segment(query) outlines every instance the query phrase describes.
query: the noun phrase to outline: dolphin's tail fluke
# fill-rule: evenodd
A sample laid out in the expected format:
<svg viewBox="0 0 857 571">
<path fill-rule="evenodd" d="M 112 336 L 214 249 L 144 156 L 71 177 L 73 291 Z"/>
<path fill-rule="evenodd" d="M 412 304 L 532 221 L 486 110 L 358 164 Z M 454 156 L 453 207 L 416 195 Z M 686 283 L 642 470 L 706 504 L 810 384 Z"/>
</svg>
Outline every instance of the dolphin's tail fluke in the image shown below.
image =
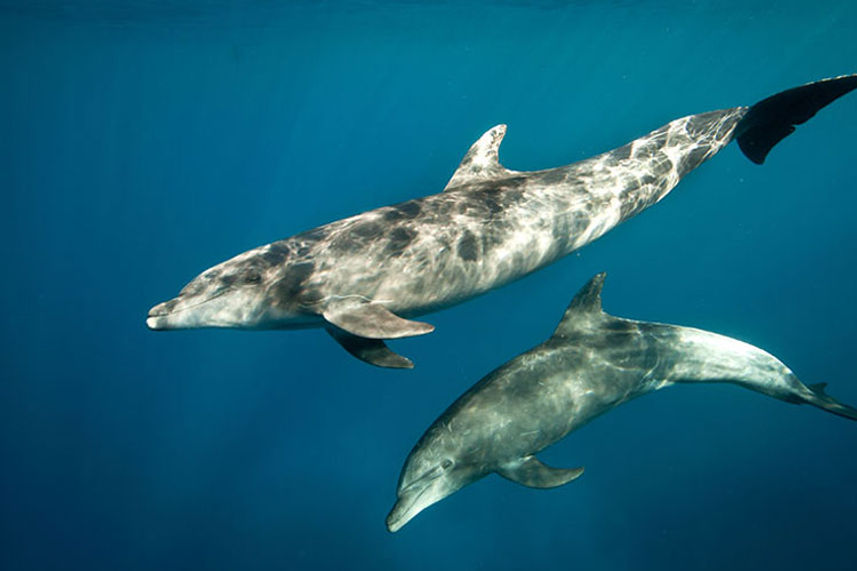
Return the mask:
<svg viewBox="0 0 857 571">
<path fill-rule="evenodd" d="M 817 383 L 819 384 L 808 385 L 809 393 L 803 395 L 804 402 L 808 403 L 832 413 L 853 420 L 857 420 L 857 408 L 844 404 L 827 394 L 825 390 L 827 383 Z"/>
<path fill-rule="evenodd" d="M 762 164 L 770 150 L 783 139 L 795 130 L 795 126 L 803 123 L 811 118 L 820 110 L 838 98 L 857 88 L 857 74 L 822 80 L 784 91 L 763 100 L 752 106 L 736 127 L 735 136 L 742 151 L 750 160 L 757 164 Z"/>
</svg>

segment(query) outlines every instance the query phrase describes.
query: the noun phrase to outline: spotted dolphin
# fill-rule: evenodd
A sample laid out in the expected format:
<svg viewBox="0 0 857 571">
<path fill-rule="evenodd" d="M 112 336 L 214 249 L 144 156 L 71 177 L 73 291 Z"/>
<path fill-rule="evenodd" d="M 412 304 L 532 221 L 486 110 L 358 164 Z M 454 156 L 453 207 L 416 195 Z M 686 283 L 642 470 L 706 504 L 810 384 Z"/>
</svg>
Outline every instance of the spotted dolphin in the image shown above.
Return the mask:
<svg viewBox="0 0 857 571">
<path fill-rule="evenodd" d="M 683 117 L 612 151 L 567 166 L 531 172 L 510 171 L 498 162 L 498 149 L 507 129 L 504 124 L 492 128 L 472 145 L 442 193 L 368 211 L 244 252 L 203 272 L 184 287 L 176 298 L 152 307 L 146 323 L 154 330 L 214 327 L 257 329 L 284 329 L 323 327 L 351 354 L 374 365 L 409 369 L 413 362 L 391 351 L 382 340 L 427 334 L 434 326 L 411 319 L 461 302 L 522 277 L 597 239 L 610 229 L 661 200 L 686 175 L 736 138 L 745 155 L 760 164 L 774 145 L 832 101 L 857 87 L 857 74 L 819 81 L 777 94 L 751 107 L 738 107 Z"/>
<path fill-rule="evenodd" d="M 793 404 L 809 404 L 856 421 L 857 411 L 824 393 L 825 383 L 805 386 L 786 365 L 765 351 L 741 341 L 699 329 L 619 318 L 603 313 L 601 303 L 604 273 L 596 275 L 575 296 L 550 339 L 508 362 L 479 381 L 444 412 L 424 434 L 408 456 L 399 479 L 396 502 L 387 519 L 388 530 L 395 532 L 427 507 L 493 472 L 527 487 L 556 488 L 581 476 L 583 468 L 556 468 L 545 465 L 534 455 L 598 416 L 634 398 L 679 383 L 729 382 Z"/>
</svg>

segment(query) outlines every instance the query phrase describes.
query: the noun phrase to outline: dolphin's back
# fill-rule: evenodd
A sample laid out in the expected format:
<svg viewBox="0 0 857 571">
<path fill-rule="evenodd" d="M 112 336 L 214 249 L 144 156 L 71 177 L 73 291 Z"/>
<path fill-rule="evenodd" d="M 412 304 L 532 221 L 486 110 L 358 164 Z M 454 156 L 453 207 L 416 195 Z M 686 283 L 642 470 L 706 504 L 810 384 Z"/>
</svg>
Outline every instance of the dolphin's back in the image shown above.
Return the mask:
<svg viewBox="0 0 857 571">
<path fill-rule="evenodd" d="M 341 260 L 336 255 L 318 275 L 325 278 L 330 295 L 357 295 L 384 302 L 391 310 L 407 315 L 418 315 L 456 304 L 528 274 L 585 245 L 665 197 L 685 175 L 716 154 L 737 135 L 742 150 L 753 162 L 762 162 L 770 149 L 824 106 L 857 87 L 857 76 L 847 76 L 813 83 L 777 94 L 750 107 L 737 107 L 682 117 L 612 151 L 564 167 L 532 172 L 511 171 L 500 166 L 496 154 L 506 128 L 490 130 L 470 151 L 444 193 L 372 211 L 321 228 L 331 230 L 331 236 L 320 244 L 324 252 L 340 250 L 349 253 Z M 353 283 L 353 275 L 360 275 L 359 283 Z"/>
<path fill-rule="evenodd" d="M 414 316 L 447 307 L 507 283 L 532 272 L 593 241 L 618 224 L 660 200 L 690 171 L 725 146 L 747 108 L 735 108 L 681 118 L 610 152 L 563 167 L 531 172 L 507 171 L 498 178 L 461 185 L 442 193 L 381 208 L 323 226 L 313 231 L 321 237 L 314 245 L 315 280 L 333 295 L 358 295 L 382 301 L 394 312 Z"/>
</svg>

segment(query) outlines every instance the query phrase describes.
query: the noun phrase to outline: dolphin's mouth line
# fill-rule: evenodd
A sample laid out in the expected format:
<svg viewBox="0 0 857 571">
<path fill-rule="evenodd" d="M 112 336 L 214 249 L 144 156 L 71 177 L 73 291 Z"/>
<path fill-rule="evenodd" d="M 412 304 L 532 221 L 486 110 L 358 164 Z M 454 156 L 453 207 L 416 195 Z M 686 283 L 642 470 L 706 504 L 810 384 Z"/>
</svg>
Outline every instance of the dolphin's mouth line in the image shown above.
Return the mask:
<svg viewBox="0 0 857 571">
<path fill-rule="evenodd" d="M 405 487 L 402 491 L 406 492 L 418 484 L 422 483 L 427 480 L 430 482 L 440 477 L 441 473 L 441 466 L 437 466 L 431 470 Z"/>
<path fill-rule="evenodd" d="M 428 489 L 428 486 L 426 486 L 411 500 L 403 510 L 398 510 L 399 514 L 394 520 L 388 521 L 388 525 L 392 526 L 399 523 L 402 520 L 408 515 L 411 509 Z M 394 508 L 395 511 L 395 505 Z"/>
<path fill-rule="evenodd" d="M 171 310 L 167 312 L 163 313 L 154 314 L 150 311 L 148 317 L 162 317 L 174 315 L 193 309 L 199 306 L 209 302 L 225 294 L 227 290 L 223 290 L 223 291 L 215 293 L 215 294 L 203 300 L 181 308 L 176 310 Z"/>
</svg>

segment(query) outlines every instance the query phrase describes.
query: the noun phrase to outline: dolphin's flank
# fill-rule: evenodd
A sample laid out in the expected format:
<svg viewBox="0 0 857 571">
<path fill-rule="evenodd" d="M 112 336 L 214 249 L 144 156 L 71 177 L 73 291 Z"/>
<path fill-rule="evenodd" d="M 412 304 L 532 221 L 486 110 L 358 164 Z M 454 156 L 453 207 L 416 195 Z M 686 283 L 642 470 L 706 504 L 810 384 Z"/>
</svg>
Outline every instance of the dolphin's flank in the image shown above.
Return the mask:
<svg viewBox="0 0 857 571">
<path fill-rule="evenodd" d="M 396 502 L 387 519 L 388 530 L 396 532 L 423 509 L 493 472 L 528 487 L 545 488 L 560 486 L 582 475 L 583 468 L 557 468 L 546 466 L 534 455 L 598 416 L 634 398 L 677 383 L 729 382 L 790 403 L 810 404 L 837 415 L 857 421 L 857 409 L 839 402 L 824 392 L 825 383 L 805 386 L 785 364 L 761 349 L 738 340 L 702 330 L 671 325 L 635 321 L 611 316 L 601 310 L 601 293 L 605 274 L 599 274 L 583 287 L 571 303 L 555 331 L 546 342 L 517 357 L 487 375 L 450 406 L 424 434 L 408 456 L 399 479 Z"/>
<path fill-rule="evenodd" d="M 680 118 L 615 150 L 574 164 L 541 171 L 523 172 L 508 170 L 498 162 L 498 150 L 506 130 L 504 124 L 490 129 L 469 150 L 443 192 L 358 214 L 243 253 L 199 274 L 175 298 L 151 308 L 146 325 L 155 330 L 212 327 L 255 329 L 285 329 L 324 327 L 343 348 L 363 361 L 383 367 L 412 368 L 412 361 L 391 351 L 383 340 L 431 333 L 433 326 L 412 318 L 456 304 L 520 278 L 597 239 L 612 228 L 662 199 L 686 175 L 737 137 L 744 154 L 760 164 L 773 146 L 824 106 L 857 87 L 857 74 L 816 82 L 775 95 L 751 107 L 737 107 Z"/>
</svg>

